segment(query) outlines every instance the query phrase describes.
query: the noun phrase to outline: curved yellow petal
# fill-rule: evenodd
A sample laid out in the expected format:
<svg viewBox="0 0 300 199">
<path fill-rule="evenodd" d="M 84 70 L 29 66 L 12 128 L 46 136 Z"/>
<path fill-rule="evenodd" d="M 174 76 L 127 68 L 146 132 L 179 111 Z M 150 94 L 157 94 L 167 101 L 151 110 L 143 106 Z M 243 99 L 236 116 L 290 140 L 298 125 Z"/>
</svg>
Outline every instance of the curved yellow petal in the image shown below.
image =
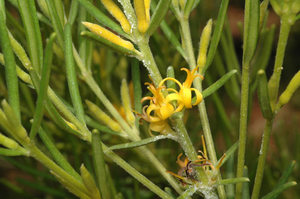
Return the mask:
<svg viewBox="0 0 300 199">
<path fill-rule="evenodd" d="M 168 88 L 165 90 L 170 91 L 176 93 L 178 93 L 178 91 L 172 88 Z"/>
<path fill-rule="evenodd" d="M 191 104 L 194 105 L 195 105 L 199 104 L 202 100 L 203 99 L 202 94 L 199 92 L 200 91 L 194 88 L 191 88 L 191 91 L 194 91 L 196 96 L 196 100 L 195 103 Z"/>
<path fill-rule="evenodd" d="M 163 120 L 164 120 L 171 116 L 174 112 L 174 107 L 169 103 L 164 103 L 166 104 L 162 104 L 162 107 L 161 105 L 159 109 L 158 116 Z"/>
<path fill-rule="evenodd" d="M 166 81 L 171 80 L 169 81 L 173 81 L 181 88 L 182 88 L 182 84 L 176 79 L 174 78 L 168 77 L 164 79 L 160 82 L 159 87 L 161 87 Z"/>
<path fill-rule="evenodd" d="M 192 97 L 190 88 L 183 88 L 181 91 L 181 96 L 185 107 L 188 108 L 192 108 L 191 100 L 191 96 Z"/>
<path fill-rule="evenodd" d="M 105 7 L 111 14 L 120 24 L 122 28 L 125 32 L 129 34 L 131 32 L 131 28 L 130 24 L 128 20 L 120 8 L 111 0 L 101 0 L 102 3 Z"/>
<path fill-rule="evenodd" d="M 166 102 L 177 101 L 181 101 L 182 98 L 181 97 L 178 93 L 170 93 L 172 94 L 168 94 L 166 97 Z"/>
<path fill-rule="evenodd" d="M 124 48 L 126 48 L 130 50 L 135 51 L 135 49 L 132 43 L 121 38 L 119 36 L 104 28 L 99 25 L 87 22 L 82 22 L 83 25 L 87 27 L 90 31 L 111 42 Z"/>
<path fill-rule="evenodd" d="M 153 98 L 154 97 L 147 96 L 145 98 L 144 96 L 141 100 L 141 104 L 142 103 L 145 101 L 150 100 L 150 102 Z"/>
<path fill-rule="evenodd" d="M 161 121 L 161 118 L 156 116 L 152 116 L 151 114 L 153 110 L 154 111 L 159 110 L 160 107 L 154 104 L 150 104 L 146 111 L 147 117 L 149 118 L 149 122 L 154 122 Z"/>
</svg>

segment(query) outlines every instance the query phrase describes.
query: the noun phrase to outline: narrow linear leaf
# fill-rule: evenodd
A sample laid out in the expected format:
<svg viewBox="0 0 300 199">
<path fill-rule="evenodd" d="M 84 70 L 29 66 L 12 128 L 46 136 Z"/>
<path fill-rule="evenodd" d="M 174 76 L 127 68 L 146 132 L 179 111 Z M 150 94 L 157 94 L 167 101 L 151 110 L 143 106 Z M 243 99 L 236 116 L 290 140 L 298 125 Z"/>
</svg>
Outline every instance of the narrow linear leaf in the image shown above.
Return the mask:
<svg viewBox="0 0 300 199">
<path fill-rule="evenodd" d="M 82 33 L 81 31 L 81 36 L 83 36 L 98 42 L 105 45 L 105 46 L 109 47 L 122 54 L 131 55 L 137 56 L 137 52 L 129 50 L 129 49 L 122 47 L 111 42 L 110 41 L 103 38 L 91 32 L 87 31 L 83 31 Z"/>
<path fill-rule="evenodd" d="M 123 30 L 120 25 L 117 24 L 103 13 L 90 2 L 87 0 L 77 0 L 90 14 L 91 15 L 95 17 L 98 22 L 99 22 L 103 25 L 111 29 L 116 32 L 120 35 L 124 36 L 125 38 L 129 38 L 128 34 L 126 34 Z"/>
<path fill-rule="evenodd" d="M 65 46 L 65 56 L 66 72 L 69 90 L 72 102 L 73 105 L 75 110 L 75 114 L 81 123 L 85 124 L 84 113 L 84 111 L 80 94 L 77 79 L 73 54 L 72 35 L 71 28 L 71 24 L 67 23 L 65 26 L 64 36 Z"/>
<path fill-rule="evenodd" d="M 42 66 L 43 60 L 42 61 L 43 55 L 43 48 L 42 44 L 41 33 L 36 13 L 36 10 L 34 1 L 30 0 L 26 1 L 22 0 L 18 0 L 18 6 L 26 33 L 26 38 L 28 46 L 29 53 L 33 68 L 39 73 L 40 70 Z"/>
<path fill-rule="evenodd" d="M 225 156 L 220 165 L 220 168 L 231 156 L 231 154 L 232 156 L 237 149 L 238 147 L 238 141 L 232 145 L 225 153 Z M 221 160 L 222 159 L 218 160 L 218 164 L 219 164 Z"/>
<path fill-rule="evenodd" d="M 234 178 L 224 179 L 218 182 L 218 185 L 222 185 L 233 184 L 239 183 L 250 182 L 249 178 L 245 177 L 241 177 L 239 178 Z"/>
<path fill-rule="evenodd" d="M 233 75 L 237 73 L 237 70 L 233 70 L 227 73 L 214 83 L 203 91 L 202 96 L 203 94 L 203 98 L 206 98 L 207 97 L 216 91 L 226 83 Z"/>
<path fill-rule="evenodd" d="M 55 6 L 55 2 L 52 0 L 45 0 L 47 4 L 48 9 L 50 13 L 51 21 L 53 25 L 53 27 L 57 35 L 57 38 L 60 45 L 63 49 L 64 43 L 64 37 L 63 24 L 62 24 Z"/>
<path fill-rule="evenodd" d="M 268 87 L 267 78 L 265 73 L 263 70 L 259 70 L 257 74 L 258 76 L 258 97 L 261 110 L 264 118 L 271 120 L 273 116 L 273 113 L 271 107 L 269 98 Z"/>
<path fill-rule="evenodd" d="M 161 22 L 164 18 L 169 8 L 171 1 L 172 0 L 160 0 L 157 6 L 154 7 L 156 7 L 154 12 L 151 17 L 151 21 L 146 33 L 146 35 L 151 36 L 161 23 Z M 153 4 L 154 4 L 154 1 L 150 2 Z"/>
<path fill-rule="evenodd" d="M 107 181 L 106 183 L 107 177 L 105 166 L 104 156 L 102 147 L 101 142 L 101 140 L 99 132 L 95 131 L 92 134 L 92 145 L 93 155 L 94 167 L 96 175 L 96 181 L 97 183 L 102 196 L 102 198 L 110 198 L 110 190 L 108 186 L 107 188 Z"/>
<path fill-rule="evenodd" d="M 57 13 L 57 14 L 59 17 L 60 22 L 63 26 L 65 24 L 64 15 L 65 15 L 64 12 L 64 8 L 63 1 L 59 0 L 52 0 L 54 3 L 55 9 Z"/>
<path fill-rule="evenodd" d="M 285 190 L 293 186 L 297 185 L 298 184 L 294 181 L 286 183 L 279 187 L 274 190 L 266 195 L 261 198 L 263 199 L 274 199 Z"/>
<path fill-rule="evenodd" d="M 175 34 L 168 25 L 165 20 L 162 20 L 160 24 L 160 27 L 162 31 L 167 38 L 179 53 L 186 59 L 186 55 L 182 47 L 180 42 L 178 40 Z M 151 9 L 153 13 L 155 11 L 156 5 L 154 1 L 151 1 Z"/>
<path fill-rule="evenodd" d="M 103 125 L 98 122 L 97 122 L 91 118 L 87 116 L 85 116 L 85 118 L 87 125 L 102 132 L 108 133 L 114 135 L 116 135 L 120 136 L 120 133 L 114 131 L 107 127 L 108 126 Z"/>
<path fill-rule="evenodd" d="M 59 127 L 65 131 L 68 132 L 77 136 L 79 135 L 79 133 L 68 125 L 64 119 L 56 109 L 55 107 L 50 100 L 50 99 L 47 98 L 46 108 L 51 118 L 55 123 Z"/>
<path fill-rule="evenodd" d="M 259 0 L 246 0 L 245 5 L 244 29 L 244 37 L 243 42 L 244 40 L 243 49 L 243 63 L 249 63 L 252 58 L 255 51 L 258 37 L 259 27 L 259 18 L 260 20 L 259 13 Z"/>
<path fill-rule="evenodd" d="M 8 149 L 0 147 L 0 155 L 3 156 L 20 156 L 25 155 L 24 152 L 15 150 Z"/>
<path fill-rule="evenodd" d="M 205 72 L 211 64 L 215 55 L 217 49 L 221 36 L 223 29 L 224 23 L 226 16 L 229 0 L 222 0 L 219 10 L 218 15 L 216 22 L 216 25 L 215 25 L 213 34 L 211 38 L 210 46 L 208 51 L 206 64 L 203 70 L 203 75 Z"/>
<path fill-rule="evenodd" d="M 288 166 L 283 172 L 283 173 L 278 182 L 279 183 L 277 183 L 275 188 L 279 188 L 280 187 L 285 183 L 286 183 L 294 168 L 296 164 L 296 161 L 292 161 Z"/>
<path fill-rule="evenodd" d="M 49 41 L 47 43 L 45 51 L 44 61 L 41 75 L 41 79 L 39 88 L 37 101 L 32 125 L 30 131 L 30 137 L 32 140 L 35 136 L 40 126 L 43 115 L 44 109 L 45 99 L 47 96 L 47 91 L 50 77 L 52 58 L 53 54 L 52 47 L 53 42 L 55 38 L 55 34 L 51 34 Z"/>
<path fill-rule="evenodd" d="M 163 199 L 172 199 L 172 197 L 164 191 L 161 189 L 159 187 L 144 176 L 134 168 L 130 165 L 124 160 L 114 153 L 113 151 L 107 149 L 109 148 L 102 143 L 103 150 L 106 151 L 106 156 L 116 163 L 116 164 L 122 168 L 133 177 L 150 190 L 154 193 L 156 194 Z"/>
<path fill-rule="evenodd" d="M 251 62 L 251 71 L 250 78 L 251 82 L 252 82 L 257 74 L 258 70 L 262 69 L 263 71 L 266 68 L 269 62 L 270 57 L 272 50 L 273 41 L 275 33 L 275 26 L 273 26 L 269 29 L 267 29 L 262 32 L 260 38 L 261 36 L 259 43 L 258 42 L 258 47 L 252 61 Z"/>
<path fill-rule="evenodd" d="M 165 139 L 171 139 L 175 140 L 176 138 L 174 136 L 168 135 L 157 135 L 159 136 L 150 137 L 139 141 L 126 143 L 124 144 L 120 144 L 109 147 L 108 151 L 109 150 L 113 150 L 128 149 L 142 146 L 153 143 L 160 140 Z"/>
<path fill-rule="evenodd" d="M 8 33 L 5 18 L 6 20 L 5 9 L 5 5 L 3 0 L 1 0 L 0 3 L 0 40 L 1 48 L 3 53 L 5 65 L 5 76 L 7 87 L 8 99 L 9 103 L 13 109 L 19 120 L 20 118 L 20 106 L 18 79 L 16 69 L 16 65 L 15 60 Z"/>
<path fill-rule="evenodd" d="M 47 134 L 47 132 L 42 128 L 40 128 L 39 131 L 39 135 L 42 141 L 47 148 L 51 154 L 54 160 L 67 172 L 71 175 L 78 180 L 82 179 L 81 178 L 80 175 L 76 172 L 70 164 L 60 152 L 56 147 L 52 140 L 50 138 Z"/>
<path fill-rule="evenodd" d="M 69 13 L 68 22 L 72 25 L 74 23 L 78 13 L 79 8 L 79 4 L 78 1 L 72 1 L 71 4 L 70 12 Z"/>
</svg>

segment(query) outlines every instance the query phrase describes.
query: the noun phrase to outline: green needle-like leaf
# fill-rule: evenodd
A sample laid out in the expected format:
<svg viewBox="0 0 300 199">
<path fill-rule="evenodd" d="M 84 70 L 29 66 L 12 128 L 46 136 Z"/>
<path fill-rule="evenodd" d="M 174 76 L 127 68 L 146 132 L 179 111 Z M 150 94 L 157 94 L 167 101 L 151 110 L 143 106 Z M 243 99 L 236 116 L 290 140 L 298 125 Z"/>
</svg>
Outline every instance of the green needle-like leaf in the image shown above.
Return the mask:
<svg viewBox="0 0 300 199">
<path fill-rule="evenodd" d="M 224 179 L 218 182 L 219 185 L 223 184 L 221 185 L 233 184 L 246 182 L 250 182 L 249 178 L 245 177 L 241 177 L 239 178 L 234 178 Z"/>
<path fill-rule="evenodd" d="M 229 0 L 222 0 L 219 10 L 218 16 L 216 22 L 213 33 L 211 39 L 210 46 L 208 51 L 206 64 L 203 70 L 203 75 L 205 72 L 211 64 L 215 55 L 221 36 L 223 29 L 224 23 L 226 16 Z"/>
<path fill-rule="evenodd" d="M 92 133 L 92 147 L 93 151 L 94 167 L 96 175 L 96 180 L 98 184 L 98 186 L 102 196 L 102 198 L 110 198 L 110 190 L 108 186 L 107 188 L 107 176 L 105 166 L 104 156 L 102 148 L 101 140 L 99 132 L 96 132 L 96 131 Z"/>
<path fill-rule="evenodd" d="M 233 70 L 227 73 L 214 83 L 203 91 L 202 96 L 203 94 L 203 98 L 206 98 L 207 97 L 216 91 L 226 83 L 233 75 L 237 73 L 237 70 Z"/>
<path fill-rule="evenodd" d="M 167 135 L 157 135 L 159 136 L 150 137 L 139 141 L 126 143 L 124 144 L 120 144 L 109 147 L 109 150 L 114 150 L 127 149 L 134 148 L 142 146 L 153 143 L 159 140 L 166 139 L 171 139 L 175 140 L 177 139 L 173 136 Z"/>
<path fill-rule="evenodd" d="M 151 36 L 161 23 L 161 22 L 165 16 L 169 8 L 171 1 L 172 0 L 160 0 L 157 6 L 156 7 L 154 12 L 152 16 L 151 17 L 151 21 L 148 29 L 147 30 L 146 34 L 149 36 Z"/>
<path fill-rule="evenodd" d="M 273 113 L 271 108 L 269 96 L 268 89 L 267 78 L 265 73 L 263 70 L 259 70 L 257 74 L 258 74 L 258 97 L 261 110 L 264 118 L 271 120 L 273 117 Z"/>
<path fill-rule="evenodd" d="M 77 78 L 76 73 L 74 59 L 73 54 L 72 35 L 71 30 L 71 26 L 68 22 L 65 26 L 64 36 L 65 46 L 65 56 L 66 72 L 68 83 L 69 90 L 71 97 L 72 103 L 74 107 L 76 116 L 78 117 L 79 121 L 80 121 L 84 124 L 85 124 L 84 113 L 82 102 L 78 86 Z"/>
<path fill-rule="evenodd" d="M 35 136 L 40 126 L 43 115 L 44 109 L 45 99 L 47 96 L 47 92 L 50 76 L 52 60 L 53 51 L 52 50 L 52 45 L 55 38 L 55 34 L 52 34 L 46 46 L 45 53 L 44 61 L 41 75 L 41 79 L 38 93 L 38 97 L 35 110 L 33 121 L 30 132 L 30 137 L 32 140 Z"/>
<path fill-rule="evenodd" d="M 297 185 L 298 184 L 294 181 L 286 183 L 279 187 L 278 187 L 274 190 L 266 195 L 261 198 L 263 199 L 274 199 L 285 190 L 293 186 Z"/>
<path fill-rule="evenodd" d="M 231 156 L 231 154 L 232 156 L 238 147 L 238 142 L 237 142 L 231 146 L 225 153 L 225 156 L 223 160 L 222 159 L 218 160 L 218 165 L 220 162 L 221 161 L 222 161 L 220 165 L 220 168 Z"/>
<path fill-rule="evenodd" d="M 245 3 L 245 8 L 244 29 L 244 34 L 243 55 L 243 63 L 249 63 L 252 58 L 255 51 L 258 37 L 259 25 L 259 21 L 260 17 L 259 16 L 259 1 L 257 0 L 247 0 Z"/>
<path fill-rule="evenodd" d="M 12 48 L 10 42 L 8 32 L 6 27 L 5 6 L 4 1 L 2 0 L 0 2 L 0 36 L 1 48 L 3 53 L 5 65 L 5 77 L 7 85 L 8 99 L 9 103 L 13 109 L 18 119 L 20 120 L 20 109 L 19 92 L 18 79 L 16 69 L 16 65 L 14 56 Z"/>
</svg>

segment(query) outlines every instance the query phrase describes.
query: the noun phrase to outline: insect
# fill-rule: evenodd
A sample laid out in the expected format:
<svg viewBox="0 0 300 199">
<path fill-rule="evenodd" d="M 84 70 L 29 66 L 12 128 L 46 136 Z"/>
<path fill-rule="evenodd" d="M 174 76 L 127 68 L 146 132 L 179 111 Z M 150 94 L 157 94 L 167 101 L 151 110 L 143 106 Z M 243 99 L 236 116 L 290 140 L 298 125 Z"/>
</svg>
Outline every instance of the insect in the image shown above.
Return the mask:
<svg viewBox="0 0 300 199">
<path fill-rule="evenodd" d="M 211 177 L 212 181 L 215 177 L 216 173 L 219 169 L 226 155 L 224 154 L 221 158 L 216 167 L 212 164 L 212 162 L 208 159 L 206 150 L 205 143 L 203 136 L 202 135 L 203 153 L 201 150 L 197 151 L 201 154 L 197 156 L 198 160 L 192 161 L 187 158 L 187 156 L 184 160 L 180 160 L 183 154 L 182 153 L 178 155 L 176 163 L 180 166 L 180 168 L 177 173 L 177 174 L 170 171 L 166 171 L 176 177 L 180 179 L 181 184 L 184 186 L 188 184 L 193 184 L 197 182 L 197 176 L 196 169 L 200 167 L 202 167 L 205 171 Z"/>
</svg>

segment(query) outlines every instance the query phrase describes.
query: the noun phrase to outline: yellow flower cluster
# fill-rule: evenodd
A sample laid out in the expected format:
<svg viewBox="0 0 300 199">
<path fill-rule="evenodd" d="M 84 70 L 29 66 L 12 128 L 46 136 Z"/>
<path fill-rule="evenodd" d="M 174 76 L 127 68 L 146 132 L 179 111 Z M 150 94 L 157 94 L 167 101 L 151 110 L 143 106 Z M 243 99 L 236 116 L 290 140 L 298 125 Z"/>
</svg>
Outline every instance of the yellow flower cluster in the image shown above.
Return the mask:
<svg viewBox="0 0 300 199">
<path fill-rule="evenodd" d="M 162 80 L 157 88 L 152 84 L 146 83 L 148 90 L 154 95 L 145 97 L 141 101 L 143 102 L 149 100 L 151 104 L 144 106 L 142 118 L 150 123 L 150 130 L 161 132 L 162 134 L 166 134 L 170 128 L 166 120 L 174 113 L 181 111 L 184 108 L 192 108 L 192 106 L 199 104 L 202 100 L 202 94 L 196 89 L 191 87 L 193 80 L 197 77 L 202 77 L 201 75 L 195 74 L 198 68 L 197 67 L 191 71 L 185 68 L 180 69 L 187 73 L 186 80 L 181 84 L 177 79 L 168 77 Z M 180 90 L 178 91 L 172 88 L 165 88 L 163 84 L 167 81 L 173 81 L 179 86 Z M 192 95 L 193 91 L 195 94 L 196 101 L 192 103 Z"/>
</svg>

